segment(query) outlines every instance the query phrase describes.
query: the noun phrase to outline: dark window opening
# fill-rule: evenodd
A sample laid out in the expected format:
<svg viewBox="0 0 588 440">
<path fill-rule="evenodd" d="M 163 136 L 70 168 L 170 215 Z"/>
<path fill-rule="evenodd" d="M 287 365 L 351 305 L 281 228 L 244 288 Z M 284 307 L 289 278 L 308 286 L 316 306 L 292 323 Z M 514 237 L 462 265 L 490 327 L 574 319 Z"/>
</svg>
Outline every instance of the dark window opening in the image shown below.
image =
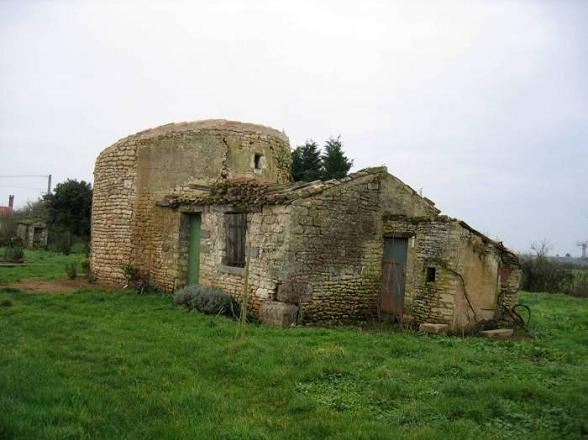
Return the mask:
<svg viewBox="0 0 588 440">
<path fill-rule="evenodd" d="M 426 281 L 429 282 L 434 282 L 436 278 L 436 268 L 432 267 L 428 267 L 427 269 L 426 276 Z"/>
<path fill-rule="evenodd" d="M 224 264 L 228 266 L 239 267 L 245 267 L 245 245 L 247 221 L 247 213 L 226 213 L 224 216 L 225 224 L 226 248 Z"/>
<path fill-rule="evenodd" d="M 262 162 L 263 156 L 262 154 L 256 153 L 254 156 L 254 168 L 257 169 L 261 169 L 262 167 Z"/>
</svg>

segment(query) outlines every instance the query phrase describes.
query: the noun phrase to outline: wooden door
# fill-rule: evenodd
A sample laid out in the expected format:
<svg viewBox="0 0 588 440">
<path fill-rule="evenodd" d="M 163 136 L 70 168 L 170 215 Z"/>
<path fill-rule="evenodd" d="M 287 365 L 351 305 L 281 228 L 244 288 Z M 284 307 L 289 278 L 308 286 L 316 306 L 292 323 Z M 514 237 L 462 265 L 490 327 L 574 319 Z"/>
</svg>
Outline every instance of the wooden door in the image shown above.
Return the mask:
<svg viewBox="0 0 588 440">
<path fill-rule="evenodd" d="M 380 298 L 380 311 L 384 316 L 388 316 L 392 315 L 400 319 L 403 313 L 404 305 L 407 254 L 408 246 L 408 238 L 386 238 L 385 242 L 382 269 L 382 290 Z"/>
<path fill-rule="evenodd" d="M 199 280 L 200 245 L 201 231 L 201 218 L 200 214 L 194 214 L 189 216 L 190 221 L 189 228 L 189 248 L 188 257 L 187 280 L 187 285 L 191 285 L 198 284 Z"/>
<path fill-rule="evenodd" d="M 245 267 L 245 251 L 246 239 L 247 217 L 247 213 L 225 213 L 224 217 L 225 221 L 226 249 L 224 263 L 229 266 L 240 267 Z"/>
</svg>

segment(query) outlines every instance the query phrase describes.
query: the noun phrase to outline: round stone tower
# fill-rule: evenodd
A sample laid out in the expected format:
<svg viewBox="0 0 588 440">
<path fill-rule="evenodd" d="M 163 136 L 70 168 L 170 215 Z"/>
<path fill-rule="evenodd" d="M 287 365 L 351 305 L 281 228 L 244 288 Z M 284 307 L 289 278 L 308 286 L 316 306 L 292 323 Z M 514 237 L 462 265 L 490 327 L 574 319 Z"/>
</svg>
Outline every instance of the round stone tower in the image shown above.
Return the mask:
<svg viewBox="0 0 588 440">
<path fill-rule="evenodd" d="M 171 290 L 173 286 L 173 274 L 177 269 L 177 261 L 166 257 L 168 248 L 175 246 L 170 240 L 170 231 L 179 231 L 180 214 L 172 210 L 157 208 L 156 202 L 176 187 L 188 183 L 208 184 L 222 179 L 245 178 L 276 183 L 284 183 L 290 180 L 291 155 L 288 138 L 277 130 L 259 125 L 222 120 L 206 120 L 165 125 L 134 134 L 119 141 L 106 149 L 98 156 L 95 167 L 92 214 L 91 269 L 99 281 L 121 284 L 126 280 L 122 266 L 130 264 L 164 288 Z"/>
</svg>

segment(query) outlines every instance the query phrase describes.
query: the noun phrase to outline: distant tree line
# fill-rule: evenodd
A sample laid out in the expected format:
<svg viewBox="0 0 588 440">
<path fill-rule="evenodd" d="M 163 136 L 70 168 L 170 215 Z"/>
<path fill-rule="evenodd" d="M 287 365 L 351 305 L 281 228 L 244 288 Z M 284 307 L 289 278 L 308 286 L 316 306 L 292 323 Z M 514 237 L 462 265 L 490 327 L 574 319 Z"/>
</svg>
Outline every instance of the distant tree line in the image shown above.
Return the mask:
<svg viewBox="0 0 588 440">
<path fill-rule="evenodd" d="M 92 187 L 89 182 L 68 179 L 64 182 L 57 184 L 52 192 L 45 195 L 34 202 L 30 202 L 24 207 L 15 211 L 11 216 L 2 218 L 2 224 L 0 228 L 0 241 L 7 241 L 16 236 L 17 222 L 25 220 L 46 223 L 49 229 L 48 246 L 51 250 L 69 253 L 73 245 L 86 248 L 90 238 Z"/>
<path fill-rule="evenodd" d="M 552 245 L 546 240 L 532 244 L 531 248 L 535 255 L 521 255 L 521 266 L 522 272 L 521 289 L 526 291 L 560 293 L 583 297 L 588 297 L 588 269 L 582 265 L 561 262 L 548 256 Z"/>
<path fill-rule="evenodd" d="M 336 137 L 330 137 L 324 144 L 322 152 L 315 140 L 310 139 L 305 142 L 305 144 L 298 146 L 292 151 L 292 179 L 295 181 L 307 181 L 337 179 L 347 176 L 353 163 L 344 153 L 340 136 Z"/>
</svg>

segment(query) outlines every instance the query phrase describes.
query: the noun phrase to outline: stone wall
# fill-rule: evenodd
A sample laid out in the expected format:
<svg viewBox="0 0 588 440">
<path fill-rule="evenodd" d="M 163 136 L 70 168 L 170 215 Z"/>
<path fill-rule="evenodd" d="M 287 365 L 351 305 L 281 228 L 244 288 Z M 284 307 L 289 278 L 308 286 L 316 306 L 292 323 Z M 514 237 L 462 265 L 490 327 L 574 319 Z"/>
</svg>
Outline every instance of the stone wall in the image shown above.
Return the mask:
<svg viewBox="0 0 588 440">
<path fill-rule="evenodd" d="M 101 153 L 96 163 L 92 225 L 91 260 L 92 269 L 99 280 L 120 284 L 125 281 L 121 265 L 131 263 L 165 290 L 172 291 L 186 283 L 190 215 L 198 211 L 201 218 L 200 283 L 221 288 L 240 300 L 243 293 L 244 269 L 225 266 L 225 212 L 247 211 L 247 245 L 250 250 L 249 293 L 252 308 L 257 312 L 262 301 L 292 304 L 299 308 L 298 322 L 316 324 L 354 322 L 376 318 L 381 290 L 382 257 L 386 237 L 410 237 L 408 246 L 404 320 L 417 323 L 426 321 L 449 324 L 453 330 L 471 327 L 480 321 L 505 319 L 504 310 L 515 304 L 520 272 L 516 256 L 459 221 L 440 215 L 434 204 L 388 173 L 385 168 L 367 169 L 337 181 L 284 186 L 290 179 L 290 151 L 287 138 L 283 134 L 265 127 L 221 121 L 205 121 L 196 123 L 172 124 L 125 138 Z M 281 185 L 260 185 L 258 202 L 250 204 L 229 197 L 236 189 L 228 187 L 225 202 L 222 197 L 206 203 L 193 199 L 173 198 L 174 204 L 158 203 L 178 188 L 209 189 L 213 183 L 238 181 L 242 178 Z M 435 282 L 426 280 L 426 267 L 436 268 Z"/>
<path fill-rule="evenodd" d="M 252 249 L 250 265 L 249 286 L 253 307 L 256 311 L 262 301 L 274 301 L 297 305 L 299 309 L 298 323 L 341 323 L 372 319 L 377 316 L 377 306 L 381 288 L 381 269 L 383 249 L 382 210 L 382 198 L 393 199 L 388 192 L 394 191 L 401 202 L 396 209 L 409 213 L 438 213 L 431 203 L 422 198 L 411 189 L 387 174 L 383 167 L 363 171 L 328 185 L 322 185 L 323 191 L 317 191 L 314 185 L 303 188 L 295 199 L 276 205 L 240 206 L 239 210 L 248 211 L 247 245 Z M 225 244 L 224 213 L 234 211 L 230 202 L 225 205 L 180 205 L 180 215 L 187 215 L 190 211 L 201 212 L 202 236 L 200 253 L 200 283 L 221 288 L 237 298 L 243 295 L 243 269 L 224 266 Z M 179 229 L 167 223 L 164 243 L 180 242 L 180 246 L 169 253 L 170 264 L 176 263 L 178 281 L 185 279 L 188 245 L 187 220 L 182 221 L 180 216 Z M 163 212 L 177 212 L 168 208 L 158 208 Z"/>
<path fill-rule="evenodd" d="M 497 301 L 498 311 L 501 312 L 496 318 L 501 324 L 511 324 L 512 318 L 504 311 L 509 310 L 518 303 L 518 292 L 521 281 L 522 271 L 517 257 L 510 254 L 502 254 L 502 263 L 499 268 L 499 279 L 500 279 L 498 300 Z"/>
<path fill-rule="evenodd" d="M 41 249 L 46 248 L 48 241 L 48 230 L 47 226 L 44 222 L 24 221 L 20 221 L 17 225 L 16 235 L 21 240 L 24 247 L 30 249 Z"/>
<path fill-rule="evenodd" d="M 288 266 L 285 270 L 283 282 L 278 289 L 277 300 L 299 305 L 299 322 L 320 324 L 327 323 L 347 323 L 375 319 L 378 313 L 378 304 L 381 288 L 381 272 L 384 243 L 382 225 L 383 209 L 393 209 L 397 214 L 416 215 L 434 215 L 438 212 L 433 203 L 421 197 L 411 188 L 389 174 L 384 167 L 366 169 L 340 181 L 320 194 L 294 201 L 292 207 L 287 255 Z"/>
<path fill-rule="evenodd" d="M 403 215 L 411 217 L 429 217 L 437 215 L 440 211 L 435 207 L 433 202 L 428 199 L 421 196 L 412 188 L 394 176 L 386 172 L 379 175 L 380 187 L 380 206 L 383 212 L 389 212 L 398 215 Z"/>
<path fill-rule="evenodd" d="M 284 206 L 267 206 L 247 213 L 247 225 L 246 240 L 250 255 L 248 286 L 249 305 L 254 312 L 258 311 L 261 301 L 270 301 L 276 298 L 277 291 L 282 279 L 284 269 L 290 264 L 286 261 L 287 233 L 290 207 Z M 243 295 L 245 268 L 230 267 L 223 264 L 223 260 L 226 255 L 224 217 L 225 212 L 234 212 L 230 207 L 220 206 L 205 207 L 201 212 L 200 280 L 200 284 L 219 287 L 240 301 Z M 187 265 L 187 239 L 185 239 L 180 253 L 179 266 L 185 268 Z M 187 233 L 183 232 L 183 237 L 187 237 Z"/>
<path fill-rule="evenodd" d="M 375 318 L 376 312 L 383 244 L 381 229 L 380 193 L 379 172 L 372 173 L 366 172 L 362 175 L 355 175 L 353 179 L 343 179 L 339 184 L 315 196 L 295 201 L 291 204 L 290 231 L 287 253 L 287 265 L 283 283 L 278 290 L 277 300 L 299 305 L 299 322 L 320 324 L 324 323 L 351 322 Z"/>
<path fill-rule="evenodd" d="M 427 322 L 448 324 L 453 331 L 466 330 L 484 321 L 501 321 L 505 319 L 504 306 L 511 307 L 516 303 L 520 271 L 516 256 L 458 221 L 444 216 L 428 217 L 409 217 L 386 214 L 384 224 L 384 234 L 389 237 L 398 236 L 410 236 L 408 249 L 406 286 L 405 293 L 405 321 L 418 323 Z M 427 282 L 426 277 L 427 268 L 435 268 L 435 282 Z"/>
<path fill-rule="evenodd" d="M 131 263 L 167 291 L 183 281 L 179 278 L 178 257 L 180 250 L 180 237 L 181 215 L 177 212 L 156 207 L 156 201 L 177 186 L 188 183 L 208 182 L 226 178 L 245 177 L 267 182 L 283 183 L 290 180 L 290 149 L 286 135 L 267 127 L 220 120 L 210 120 L 191 123 L 171 124 L 142 132 L 121 140 L 101 153 L 96 163 L 95 174 L 92 227 L 91 258 L 92 269 L 99 280 L 120 284 L 125 281 L 121 265 Z M 263 156 L 259 168 L 255 167 L 254 154 Z"/>
<path fill-rule="evenodd" d="M 137 189 L 136 180 L 136 142 L 131 139 L 121 141 L 103 151 L 97 159 L 94 172 L 94 182 L 92 206 L 91 241 L 91 269 L 99 281 L 121 284 L 126 281 L 120 265 L 131 263 L 133 254 L 132 231 L 132 221 Z"/>
</svg>

